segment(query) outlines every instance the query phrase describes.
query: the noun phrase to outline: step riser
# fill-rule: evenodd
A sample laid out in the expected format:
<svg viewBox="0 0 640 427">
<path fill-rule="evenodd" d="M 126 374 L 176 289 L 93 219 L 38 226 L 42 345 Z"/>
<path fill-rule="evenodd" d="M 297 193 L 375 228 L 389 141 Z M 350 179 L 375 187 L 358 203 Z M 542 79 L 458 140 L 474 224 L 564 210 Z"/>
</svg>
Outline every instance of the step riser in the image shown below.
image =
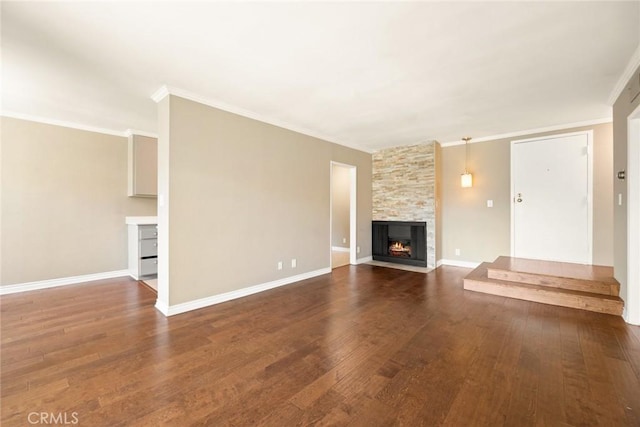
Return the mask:
<svg viewBox="0 0 640 427">
<path fill-rule="evenodd" d="M 479 292 L 500 296 L 553 305 L 579 309 L 608 314 L 617 315 L 622 315 L 623 306 L 622 302 L 604 300 L 600 299 L 595 295 L 592 297 L 573 295 L 561 295 L 551 289 L 547 290 L 543 289 L 534 290 L 523 288 L 519 288 L 515 282 L 513 286 L 506 286 L 494 283 L 471 279 L 464 279 L 464 289 Z"/>
<path fill-rule="evenodd" d="M 488 268 L 486 273 L 490 279 L 502 280 L 506 281 L 559 288 L 585 292 L 595 293 L 605 295 L 619 296 L 619 285 L 592 280 L 577 279 L 543 275 L 513 271 Z"/>
</svg>

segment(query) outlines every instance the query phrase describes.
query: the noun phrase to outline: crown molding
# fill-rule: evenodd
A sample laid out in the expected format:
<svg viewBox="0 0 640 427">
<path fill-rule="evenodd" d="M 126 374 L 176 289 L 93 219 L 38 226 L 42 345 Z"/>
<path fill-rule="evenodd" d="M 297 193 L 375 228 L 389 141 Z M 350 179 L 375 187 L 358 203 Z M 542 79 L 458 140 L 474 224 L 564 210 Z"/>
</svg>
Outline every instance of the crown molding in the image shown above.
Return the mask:
<svg viewBox="0 0 640 427">
<path fill-rule="evenodd" d="M 249 110 L 214 99 L 204 97 L 188 91 L 167 85 L 163 85 L 155 92 L 151 96 L 152 101 L 159 102 L 169 95 L 172 95 L 192 101 L 218 109 L 282 128 L 315 138 L 346 147 L 371 154 L 373 151 L 353 143 L 338 141 L 330 137 L 287 122 L 272 118 L 256 112 Z"/>
<path fill-rule="evenodd" d="M 634 72 L 640 65 L 640 46 L 639 44 L 635 51 L 631 57 L 626 67 L 613 89 L 607 101 L 608 106 L 613 106 L 613 105 L 622 93 L 625 87 L 630 80 Z"/>
<path fill-rule="evenodd" d="M 3 110 L 0 113 L 1 116 L 6 117 L 30 121 L 39 123 L 52 125 L 97 133 L 98 133 L 121 137 L 127 137 L 126 132 L 110 129 L 90 126 L 68 121 L 48 118 Z"/>
<path fill-rule="evenodd" d="M 586 121 L 577 122 L 539 128 L 531 129 L 496 135 L 474 138 L 468 142 L 470 144 L 484 142 L 523 136 L 554 131 L 601 124 L 612 122 L 612 118 L 603 118 Z M 466 144 L 461 140 L 459 141 L 455 141 L 440 143 L 442 148 Z"/>
<path fill-rule="evenodd" d="M 128 137 L 132 135 L 139 135 L 154 138 L 158 138 L 157 134 L 145 131 L 130 129 L 123 131 L 86 125 L 74 122 L 43 117 L 3 110 L 0 112 L 0 116 L 51 125 L 86 131 L 120 137 Z"/>
<path fill-rule="evenodd" d="M 155 102 L 158 103 L 167 96 L 171 93 L 168 86 L 164 85 L 159 88 L 151 95 L 151 99 Z"/>
<path fill-rule="evenodd" d="M 132 129 L 127 129 L 124 134 L 128 137 L 135 135 L 153 138 L 158 138 L 158 135 L 154 133 Z"/>
<path fill-rule="evenodd" d="M 413 147 L 421 146 L 431 144 L 440 144 L 440 142 L 434 139 L 432 140 L 428 140 L 416 143 L 404 143 L 393 145 L 386 146 L 372 150 L 371 153 L 378 153 L 378 152 L 390 149 L 398 148 Z"/>
</svg>

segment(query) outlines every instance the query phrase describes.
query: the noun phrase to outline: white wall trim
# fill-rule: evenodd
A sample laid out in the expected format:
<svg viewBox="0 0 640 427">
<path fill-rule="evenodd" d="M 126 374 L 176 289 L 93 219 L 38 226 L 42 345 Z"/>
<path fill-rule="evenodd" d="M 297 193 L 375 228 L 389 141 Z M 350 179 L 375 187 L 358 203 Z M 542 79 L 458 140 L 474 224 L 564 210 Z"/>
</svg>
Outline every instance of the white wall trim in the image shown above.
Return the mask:
<svg viewBox="0 0 640 427">
<path fill-rule="evenodd" d="M 626 174 L 627 196 L 627 248 L 626 297 L 623 315 L 624 320 L 629 324 L 640 325 L 640 264 L 638 260 L 640 256 L 640 105 L 629 116 L 627 122 L 627 157 Z"/>
<path fill-rule="evenodd" d="M 443 265 L 443 260 L 441 259 L 439 260 L 437 260 L 436 263 L 436 268 L 437 268 Z"/>
<path fill-rule="evenodd" d="M 357 264 L 357 249 L 358 245 L 357 238 L 357 166 L 352 166 L 349 170 L 350 201 L 350 245 L 349 249 L 350 255 L 350 264 Z"/>
<path fill-rule="evenodd" d="M 598 125 L 612 122 L 612 118 L 600 118 L 602 119 L 597 119 L 580 122 L 571 123 L 540 128 L 525 130 L 502 134 L 477 138 L 473 138 L 469 143 L 470 144 L 497 140 L 530 135 L 549 132 L 565 130 L 581 127 Z M 460 145 L 464 145 L 464 141 L 454 141 L 450 142 L 440 143 L 443 148 Z"/>
<path fill-rule="evenodd" d="M 441 266 L 442 265 L 469 268 L 474 268 L 478 267 L 481 263 L 468 261 L 457 260 L 443 259 L 439 260 Z"/>
<path fill-rule="evenodd" d="M 350 248 L 336 246 L 332 246 L 332 251 L 341 252 L 350 252 Z"/>
<path fill-rule="evenodd" d="M 617 82 L 609 96 L 607 103 L 610 107 L 614 104 L 625 88 L 626 84 L 628 83 L 632 76 L 634 72 L 640 65 L 640 44 L 632 55 L 626 67 Z"/>
<path fill-rule="evenodd" d="M 171 316 L 233 300 L 268 290 L 297 282 L 322 275 L 331 273 L 330 267 L 321 269 L 289 277 L 236 290 L 179 304 L 168 306 L 164 303 L 160 301 L 156 301 L 156 308 L 166 316 Z"/>
<path fill-rule="evenodd" d="M 439 140 L 434 139 L 430 139 L 428 140 L 416 143 L 402 143 L 390 145 L 386 145 L 383 147 L 377 148 L 371 151 L 372 154 L 375 153 L 385 150 L 389 149 L 405 147 L 412 147 L 425 145 L 432 144 L 440 144 Z"/>
<path fill-rule="evenodd" d="M 590 136 L 590 139 L 593 139 L 593 130 L 584 130 L 582 131 L 571 132 L 565 133 L 554 134 L 543 136 L 533 137 L 529 138 L 513 140 L 510 142 L 514 143 L 533 142 L 542 140 L 553 139 L 563 137 L 567 137 L 581 135 L 586 135 Z"/>
<path fill-rule="evenodd" d="M 120 277 L 129 276 L 129 270 L 118 270 L 114 271 L 75 276 L 30 282 L 1 286 L 0 287 L 0 295 L 4 295 L 22 292 L 44 289 L 100 280 L 116 278 Z"/>
<path fill-rule="evenodd" d="M 151 95 L 151 99 L 155 102 L 158 103 L 167 96 L 171 93 L 169 89 L 169 86 L 165 85 L 164 85 L 160 87 Z"/>
<path fill-rule="evenodd" d="M 68 121 L 48 118 L 26 114 L 2 110 L 0 113 L 1 116 L 6 117 L 30 121 L 45 124 L 69 128 L 114 136 L 123 137 L 127 137 L 126 131 L 119 131 L 105 128 L 90 126 Z"/>
<path fill-rule="evenodd" d="M 167 85 L 162 85 L 151 97 L 155 102 L 159 102 L 165 97 L 169 95 L 173 95 L 215 108 L 231 113 L 239 115 L 299 133 L 326 141 L 371 154 L 372 151 L 364 148 L 352 142 L 338 141 L 331 137 L 293 124 L 270 117 L 264 115 L 253 111 L 218 100 L 201 96 L 188 91 Z"/>
<path fill-rule="evenodd" d="M 130 136 L 136 135 L 153 138 L 158 138 L 158 134 L 156 133 L 147 132 L 133 129 L 127 129 L 124 134 L 128 137 L 132 137 Z"/>
<path fill-rule="evenodd" d="M 155 308 L 159 311 L 165 316 L 168 317 L 169 315 L 169 307 L 167 303 L 158 299 L 156 301 Z"/>
<path fill-rule="evenodd" d="M 159 103 L 158 108 L 158 185 L 157 206 L 158 248 L 157 294 L 158 298 L 156 306 L 166 317 L 169 313 L 170 293 L 170 226 L 170 210 L 169 208 L 171 199 L 170 184 L 170 148 L 171 142 L 170 133 L 170 105 L 163 102 L 169 103 L 168 99 Z"/>
<path fill-rule="evenodd" d="M 356 265 L 368 263 L 368 262 L 373 261 L 373 260 L 372 256 L 369 256 L 365 257 L 356 259 Z"/>
</svg>

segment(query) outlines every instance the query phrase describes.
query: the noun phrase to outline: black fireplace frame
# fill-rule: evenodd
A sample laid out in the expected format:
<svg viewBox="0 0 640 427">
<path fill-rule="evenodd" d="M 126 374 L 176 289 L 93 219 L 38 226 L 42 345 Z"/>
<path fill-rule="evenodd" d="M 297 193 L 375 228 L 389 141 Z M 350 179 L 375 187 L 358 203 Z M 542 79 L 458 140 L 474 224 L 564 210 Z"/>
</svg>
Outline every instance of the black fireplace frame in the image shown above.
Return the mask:
<svg viewBox="0 0 640 427">
<path fill-rule="evenodd" d="M 392 221 L 372 221 L 372 256 L 374 260 L 417 266 L 427 267 L 426 222 Z M 389 228 L 397 231 L 404 228 L 403 235 L 410 235 L 411 239 L 411 258 L 392 256 L 389 252 L 389 237 L 394 237 L 389 235 Z"/>
</svg>

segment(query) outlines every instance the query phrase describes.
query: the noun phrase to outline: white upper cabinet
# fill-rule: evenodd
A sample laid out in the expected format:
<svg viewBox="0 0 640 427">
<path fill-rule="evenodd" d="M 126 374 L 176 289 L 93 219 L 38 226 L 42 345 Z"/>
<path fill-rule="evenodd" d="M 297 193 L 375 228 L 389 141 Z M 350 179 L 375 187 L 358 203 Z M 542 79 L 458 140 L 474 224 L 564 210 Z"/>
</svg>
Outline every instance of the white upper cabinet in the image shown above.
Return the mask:
<svg viewBox="0 0 640 427">
<path fill-rule="evenodd" d="M 145 197 L 157 197 L 157 155 L 158 147 L 156 138 L 133 134 L 129 136 L 128 147 L 128 196 Z"/>
</svg>

